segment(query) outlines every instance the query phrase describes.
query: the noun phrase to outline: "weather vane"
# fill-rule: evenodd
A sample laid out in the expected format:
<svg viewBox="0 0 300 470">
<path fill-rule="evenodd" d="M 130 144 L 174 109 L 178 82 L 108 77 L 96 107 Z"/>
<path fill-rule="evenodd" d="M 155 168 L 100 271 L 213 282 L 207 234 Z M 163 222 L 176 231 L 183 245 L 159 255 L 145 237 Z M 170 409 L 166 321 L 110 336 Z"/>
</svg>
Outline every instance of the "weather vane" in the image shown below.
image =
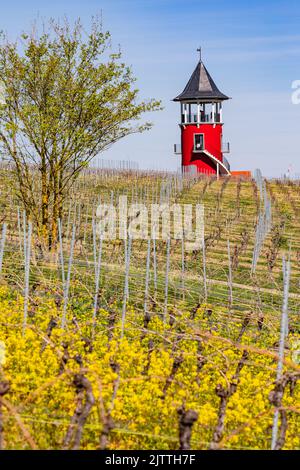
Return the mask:
<svg viewBox="0 0 300 470">
<path fill-rule="evenodd" d="M 201 62 L 202 59 L 202 49 L 200 46 L 197 50 L 198 53 L 199 51 L 199 56 Z"/>
</svg>

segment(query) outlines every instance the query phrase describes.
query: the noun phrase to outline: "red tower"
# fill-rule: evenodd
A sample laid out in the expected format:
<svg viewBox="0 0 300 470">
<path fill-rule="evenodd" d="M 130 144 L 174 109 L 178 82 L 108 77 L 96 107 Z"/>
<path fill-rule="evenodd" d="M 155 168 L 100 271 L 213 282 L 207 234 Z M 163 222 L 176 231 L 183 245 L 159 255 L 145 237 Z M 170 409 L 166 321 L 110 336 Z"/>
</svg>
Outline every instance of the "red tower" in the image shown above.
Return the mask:
<svg viewBox="0 0 300 470">
<path fill-rule="evenodd" d="M 193 171 L 207 174 L 226 175 L 230 175 L 230 166 L 223 153 L 229 153 L 229 143 L 224 144 L 223 139 L 223 125 L 222 102 L 230 98 L 220 92 L 213 80 L 209 74 L 200 57 L 199 61 L 183 92 L 172 100 L 180 102 L 181 110 L 181 149 L 175 144 L 174 153 L 182 155 L 182 171 Z"/>
</svg>

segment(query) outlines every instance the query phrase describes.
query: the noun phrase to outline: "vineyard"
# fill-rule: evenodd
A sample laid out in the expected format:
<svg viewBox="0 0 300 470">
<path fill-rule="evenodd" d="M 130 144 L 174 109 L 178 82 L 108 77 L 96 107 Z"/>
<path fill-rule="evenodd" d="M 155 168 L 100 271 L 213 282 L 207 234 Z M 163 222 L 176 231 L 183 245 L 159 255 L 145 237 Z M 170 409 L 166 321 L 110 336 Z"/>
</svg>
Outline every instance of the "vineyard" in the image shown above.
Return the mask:
<svg viewBox="0 0 300 470">
<path fill-rule="evenodd" d="M 89 168 L 79 176 L 66 201 L 62 218 L 58 222 L 58 241 L 50 253 L 43 253 L 35 225 L 12 189 L 13 174 L 9 168 L 2 168 L 0 178 L 1 231 L 0 254 L 0 449 L 300 449 L 300 196 L 300 182 L 287 180 L 264 180 L 258 170 L 252 180 L 202 177 L 124 169 Z M 130 204 L 204 204 L 204 239 L 201 249 L 186 251 L 184 239 L 104 239 L 97 230 L 97 207 L 102 203 L 118 208 L 120 196 L 126 196 Z"/>
</svg>

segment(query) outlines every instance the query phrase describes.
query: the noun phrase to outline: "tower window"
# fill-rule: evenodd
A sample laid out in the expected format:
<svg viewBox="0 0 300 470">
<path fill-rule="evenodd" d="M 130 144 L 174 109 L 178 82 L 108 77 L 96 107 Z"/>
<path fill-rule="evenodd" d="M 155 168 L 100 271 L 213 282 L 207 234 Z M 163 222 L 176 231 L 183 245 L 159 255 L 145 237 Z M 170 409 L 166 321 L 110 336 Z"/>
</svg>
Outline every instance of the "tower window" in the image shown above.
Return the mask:
<svg viewBox="0 0 300 470">
<path fill-rule="evenodd" d="M 199 152 L 204 150 L 204 134 L 194 134 L 194 150 L 195 152 Z"/>
</svg>

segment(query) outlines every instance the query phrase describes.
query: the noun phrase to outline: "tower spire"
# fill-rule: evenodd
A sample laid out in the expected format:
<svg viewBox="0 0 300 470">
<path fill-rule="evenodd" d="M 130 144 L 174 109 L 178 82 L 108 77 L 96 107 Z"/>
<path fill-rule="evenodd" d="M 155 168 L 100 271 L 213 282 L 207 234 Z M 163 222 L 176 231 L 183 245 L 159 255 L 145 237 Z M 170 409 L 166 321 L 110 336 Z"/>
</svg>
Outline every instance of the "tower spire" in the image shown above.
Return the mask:
<svg viewBox="0 0 300 470">
<path fill-rule="evenodd" d="M 197 52 L 199 52 L 199 60 L 201 63 L 202 59 L 202 50 L 201 45 L 198 49 L 197 47 Z"/>
</svg>

